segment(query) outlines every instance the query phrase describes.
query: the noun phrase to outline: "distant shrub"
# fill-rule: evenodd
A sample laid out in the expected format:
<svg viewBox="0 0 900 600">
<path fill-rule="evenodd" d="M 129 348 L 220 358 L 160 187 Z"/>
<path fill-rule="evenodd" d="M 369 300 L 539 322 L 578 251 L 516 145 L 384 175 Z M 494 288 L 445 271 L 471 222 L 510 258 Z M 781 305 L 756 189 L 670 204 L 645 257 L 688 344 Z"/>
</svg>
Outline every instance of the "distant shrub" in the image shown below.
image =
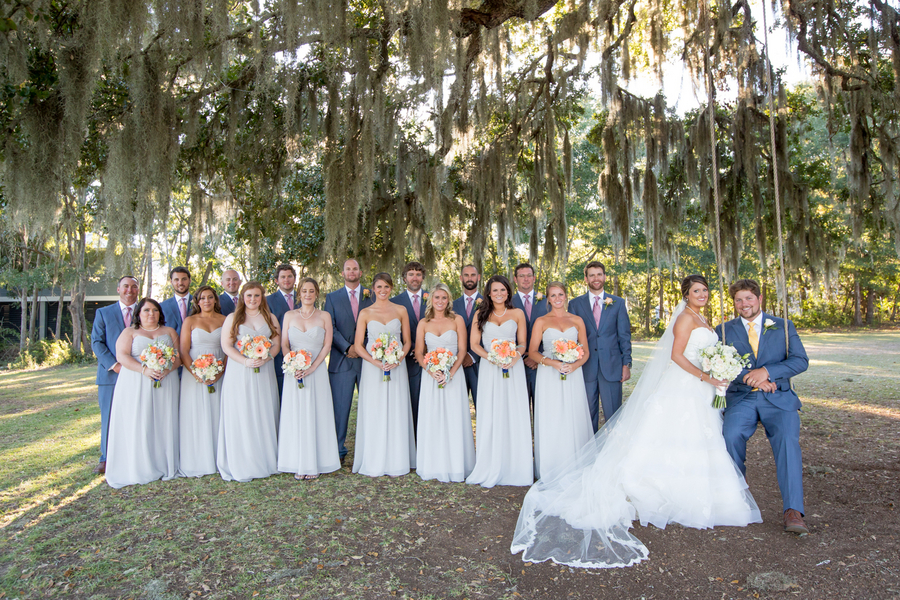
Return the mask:
<svg viewBox="0 0 900 600">
<path fill-rule="evenodd" d="M 821 301 L 809 300 L 803 303 L 802 314 L 792 314 L 791 319 L 794 323 L 796 327 L 806 329 L 821 329 L 842 326 L 846 326 L 850 324 L 850 316 L 842 311 L 838 304 Z"/>
<path fill-rule="evenodd" d="M 65 364 L 87 364 L 95 361 L 95 356 L 86 354 L 74 352 L 70 343 L 66 340 L 40 340 L 30 344 L 11 361 L 7 363 L 7 368 L 12 370 L 31 369 L 49 367 Z"/>
</svg>

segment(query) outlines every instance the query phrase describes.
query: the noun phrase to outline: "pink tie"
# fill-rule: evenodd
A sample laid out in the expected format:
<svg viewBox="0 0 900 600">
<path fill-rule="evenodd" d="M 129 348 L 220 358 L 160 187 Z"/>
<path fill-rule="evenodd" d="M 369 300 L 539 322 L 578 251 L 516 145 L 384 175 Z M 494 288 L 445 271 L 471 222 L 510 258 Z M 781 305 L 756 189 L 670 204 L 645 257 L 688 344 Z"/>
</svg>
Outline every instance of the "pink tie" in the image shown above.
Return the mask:
<svg viewBox="0 0 900 600">
<path fill-rule="evenodd" d="M 181 298 L 181 305 L 180 307 L 181 319 L 183 322 L 186 317 L 186 313 L 187 311 L 186 307 L 187 299 L 185 298 Z"/>
<path fill-rule="evenodd" d="M 124 312 L 123 310 L 124 315 L 123 316 L 126 328 L 132 326 L 132 309 L 129 305 L 129 307 L 125 307 Z"/>
<path fill-rule="evenodd" d="M 351 290 L 350 293 L 351 294 L 350 301 L 352 311 L 355 322 L 358 318 L 359 306 L 358 301 L 356 297 L 356 290 Z"/>
<path fill-rule="evenodd" d="M 532 306 L 531 305 L 531 297 L 528 293 L 525 297 L 524 309 L 528 320 L 530 321 L 531 319 Z"/>
<path fill-rule="evenodd" d="M 419 319 L 419 313 L 420 307 L 418 294 L 414 294 L 413 299 L 413 307 L 414 317 L 417 322 Z"/>
<path fill-rule="evenodd" d="M 294 303 L 292 295 L 284 294 L 287 303 L 290 311 L 294 309 Z"/>
<path fill-rule="evenodd" d="M 471 318 L 474 301 L 472 297 L 467 297 L 467 303 L 466 310 L 468 319 L 469 318 Z"/>
<path fill-rule="evenodd" d="M 593 309 L 593 314 L 596 326 L 599 330 L 600 319 L 601 315 L 601 310 L 602 312 L 600 301 L 601 299 L 598 295 L 595 299 L 595 303 Z"/>
</svg>

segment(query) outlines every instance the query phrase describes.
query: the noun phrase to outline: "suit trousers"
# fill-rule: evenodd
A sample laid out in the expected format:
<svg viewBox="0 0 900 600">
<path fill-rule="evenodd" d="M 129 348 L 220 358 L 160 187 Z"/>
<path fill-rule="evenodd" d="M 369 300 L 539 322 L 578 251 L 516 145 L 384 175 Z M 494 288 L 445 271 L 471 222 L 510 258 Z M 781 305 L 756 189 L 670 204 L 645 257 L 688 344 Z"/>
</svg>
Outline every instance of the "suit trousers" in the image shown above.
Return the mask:
<svg viewBox="0 0 900 600">
<path fill-rule="evenodd" d="M 585 380 L 586 393 L 594 434 L 599 430 L 599 416 L 601 404 L 605 421 L 611 419 L 613 415 L 622 406 L 623 386 L 621 381 L 611 382 L 606 380 L 599 372 L 596 380 Z"/>
<path fill-rule="evenodd" d="M 341 459 L 348 453 L 345 443 L 348 431 L 349 418 L 352 406 L 354 387 L 358 387 L 361 374 L 354 369 L 329 374 L 329 378 L 331 387 L 338 447 Z"/>
<path fill-rule="evenodd" d="M 471 367 L 463 367 L 464 374 L 467 388 L 471 393 L 473 406 L 477 407 L 477 397 L 478 375 L 478 363 L 474 363 Z"/>
<path fill-rule="evenodd" d="M 100 410 L 101 420 L 100 463 L 107 461 L 107 445 L 111 408 L 115 387 L 114 383 L 111 385 L 98 385 L 98 401 Z"/>
<path fill-rule="evenodd" d="M 777 478 L 783 502 L 783 510 L 794 509 L 804 514 L 802 474 L 802 459 L 799 441 L 800 424 L 799 411 L 781 409 L 770 402 L 760 392 L 750 392 L 744 399 L 733 405 L 728 405 L 724 412 L 723 434 L 728 452 L 743 474 L 746 474 L 745 462 L 747 441 L 756 431 L 758 422 L 762 423 L 771 446 L 775 460 Z"/>
<path fill-rule="evenodd" d="M 414 436 L 417 435 L 417 427 L 419 407 L 420 390 L 422 377 L 422 369 L 416 364 L 417 369 L 410 368 L 411 363 L 407 361 L 407 367 L 410 396 L 410 400 L 413 422 L 414 432 Z"/>
</svg>

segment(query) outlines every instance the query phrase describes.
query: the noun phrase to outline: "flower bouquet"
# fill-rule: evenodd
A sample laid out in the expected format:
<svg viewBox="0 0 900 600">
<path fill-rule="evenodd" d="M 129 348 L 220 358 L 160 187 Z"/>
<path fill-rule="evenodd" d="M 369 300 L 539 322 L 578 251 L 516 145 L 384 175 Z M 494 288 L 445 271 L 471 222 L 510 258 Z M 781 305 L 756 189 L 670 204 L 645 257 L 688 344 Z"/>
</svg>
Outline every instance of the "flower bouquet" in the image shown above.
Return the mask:
<svg viewBox="0 0 900 600">
<path fill-rule="evenodd" d="M 164 371 L 171 368 L 177 355 L 177 351 L 170 346 L 154 340 L 140 353 L 140 358 L 142 366 L 154 371 Z M 162 384 L 160 380 L 154 380 L 153 388 L 160 388 Z"/>
<path fill-rule="evenodd" d="M 457 358 L 452 352 L 445 348 L 439 348 L 430 352 L 425 355 L 426 369 L 429 373 L 443 373 L 445 377 L 444 383 L 437 384 L 439 389 L 443 389 L 450 377 L 450 371 L 452 367 L 456 362 Z"/>
<path fill-rule="evenodd" d="M 224 361 L 216 358 L 214 354 L 204 354 L 199 356 L 192 362 L 191 367 L 193 373 L 202 379 L 207 382 L 212 381 L 220 373 L 224 370 Z M 215 386 L 211 383 L 207 383 L 208 393 L 215 393 Z"/>
<path fill-rule="evenodd" d="M 372 344 L 370 352 L 375 359 L 381 361 L 383 366 L 399 364 L 403 357 L 403 353 L 402 346 L 395 336 L 389 333 L 381 333 Z M 391 381 L 390 370 L 383 370 L 383 381 Z"/>
<path fill-rule="evenodd" d="M 583 357 L 584 353 L 583 347 L 574 340 L 563 339 L 561 338 L 554 341 L 552 353 L 553 358 L 559 360 L 564 363 L 571 364 Z M 566 374 L 560 373 L 560 380 L 566 380 Z"/>
<path fill-rule="evenodd" d="M 514 344 L 508 340 L 500 340 L 496 339 L 491 341 L 488 359 L 492 362 L 502 367 L 502 378 L 509 378 L 509 367 L 513 361 L 519 354 L 516 350 Z"/>
<path fill-rule="evenodd" d="M 312 355 L 306 350 L 301 349 L 289 352 L 284 358 L 282 366 L 283 372 L 288 375 L 297 379 L 298 385 L 298 389 L 303 389 L 305 386 L 302 377 L 298 379 L 296 375 L 310 368 L 312 361 Z"/>
<path fill-rule="evenodd" d="M 237 341 L 236 346 L 243 356 L 250 359 L 267 359 L 270 355 L 270 350 L 272 343 L 270 339 L 264 336 L 253 336 L 246 334 Z M 254 366 L 253 373 L 260 373 L 260 368 Z"/>
<path fill-rule="evenodd" d="M 750 364 L 749 355 L 740 355 L 736 349 L 732 346 L 717 342 L 716 344 L 702 348 L 699 353 L 700 357 L 701 369 L 712 377 L 722 380 L 731 381 L 740 374 L 742 370 Z M 716 387 L 716 393 L 712 405 L 715 409 L 725 408 L 725 389 Z"/>
</svg>

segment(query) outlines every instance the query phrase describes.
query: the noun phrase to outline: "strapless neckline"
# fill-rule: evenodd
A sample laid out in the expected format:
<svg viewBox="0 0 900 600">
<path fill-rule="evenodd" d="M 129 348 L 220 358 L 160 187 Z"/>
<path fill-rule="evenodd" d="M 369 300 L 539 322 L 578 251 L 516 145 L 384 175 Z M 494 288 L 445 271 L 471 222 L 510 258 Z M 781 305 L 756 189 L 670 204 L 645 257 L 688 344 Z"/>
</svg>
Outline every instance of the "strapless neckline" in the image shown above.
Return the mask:
<svg viewBox="0 0 900 600">
<path fill-rule="evenodd" d="M 379 321 L 375 320 L 371 320 L 370 319 L 369 324 L 378 324 L 383 326 L 384 327 L 388 327 L 392 322 L 396 321 L 400 322 L 400 318 L 394 318 L 385 323 L 383 323 Z"/>
</svg>

